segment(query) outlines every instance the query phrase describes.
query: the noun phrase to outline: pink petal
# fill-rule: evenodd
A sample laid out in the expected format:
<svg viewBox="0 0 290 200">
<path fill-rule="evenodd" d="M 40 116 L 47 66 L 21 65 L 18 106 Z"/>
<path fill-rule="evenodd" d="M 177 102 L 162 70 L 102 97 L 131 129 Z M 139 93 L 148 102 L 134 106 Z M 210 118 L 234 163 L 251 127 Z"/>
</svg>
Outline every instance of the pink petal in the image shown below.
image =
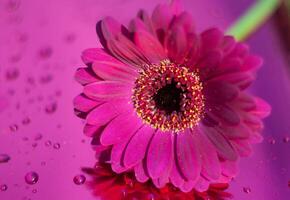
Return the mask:
<svg viewBox="0 0 290 200">
<path fill-rule="evenodd" d="M 149 178 L 146 172 L 145 171 L 145 167 L 143 161 L 141 162 L 137 165 L 136 165 L 134 169 L 136 178 L 139 182 L 143 183 L 147 181 Z"/>
<path fill-rule="evenodd" d="M 111 153 L 111 160 L 112 170 L 117 173 L 121 173 L 127 170 L 128 168 L 123 166 L 122 163 L 122 159 L 123 153 L 125 149 L 128 142 L 127 140 L 124 141 L 118 144 L 113 145 L 113 147 Z"/>
<path fill-rule="evenodd" d="M 187 40 L 187 36 L 184 29 L 183 28 L 178 26 L 171 30 L 167 37 L 165 39 L 165 46 L 168 53 L 169 58 L 172 60 L 177 63 L 183 63 L 186 57 L 188 50 L 189 52 Z"/>
<path fill-rule="evenodd" d="M 90 64 L 96 62 L 94 61 L 103 60 L 107 60 L 111 58 L 113 58 L 107 54 L 104 50 L 105 49 L 97 48 L 90 48 L 88 49 L 87 49 L 82 52 L 82 56 L 81 57 L 84 63 L 86 64 Z"/>
<path fill-rule="evenodd" d="M 95 82 L 100 81 L 100 79 L 96 77 L 90 68 L 86 67 L 87 68 L 79 68 L 75 73 L 75 80 L 81 84 L 84 85 Z"/>
<path fill-rule="evenodd" d="M 233 85 L 230 84 L 223 81 L 209 81 L 204 85 L 206 98 L 211 102 L 219 102 L 221 103 L 228 102 L 232 101 L 238 96 L 239 92 L 238 88 Z"/>
<path fill-rule="evenodd" d="M 154 34 L 153 34 L 151 28 L 146 25 L 144 21 L 143 22 L 141 16 L 138 16 L 138 17 L 134 19 L 130 22 L 129 27 L 130 32 L 135 33 L 140 31 L 141 32 L 148 32 L 148 33 L 153 35 L 154 36 Z M 143 12 L 142 14 L 143 11 L 140 11 L 142 16 Z"/>
<path fill-rule="evenodd" d="M 92 100 L 86 97 L 85 95 L 82 94 L 78 95 L 78 96 L 74 98 L 73 105 L 74 103 L 74 108 L 82 112 L 88 112 L 98 105 L 102 103 L 101 102 Z"/>
<path fill-rule="evenodd" d="M 233 36 L 224 36 L 220 48 L 222 48 L 224 54 L 228 54 L 230 52 L 235 48 L 236 42 Z"/>
<path fill-rule="evenodd" d="M 173 15 L 172 11 L 168 5 L 158 5 L 154 10 L 152 14 L 152 18 L 153 24 L 157 31 L 159 29 L 167 30 L 174 15 Z"/>
<path fill-rule="evenodd" d="M 256 107 L 255 110 L 254 110 L 250 112 L 261 118 L 264 118 L 270 115 L 271 111 L 271 107 L 267 102 L 260 98 L 256 97 L 255 98 Z"/>
<path fill-rule="evenodd" d="M 181 191 L 186 193 L 191 191 L 194 187 L 196 185 L 197 179 L 193 181 L 192 180 L 186 181 L 184 183 L 180 188 Z"/>
<path fill-rule="evenodd" d="M 251 155 L 252 151 L 251 145 L 250 145 L 248 140 L 232 140 L 231 142 L 233 146 L 236 150 L 238 154 L 242 157 L 247 157 Z"/>
<path fill-rule="evenodd" d="M 151 62 L 158 62 L 165 59 L 166 57 L 166 55 L 162 46 L 158 40 L 153 36 L 149 33 L 144 31 L 139 31 L 134 33 L 134 40 L 136 45 L 144 54 Z"/>
<path fill-rule="evenodd" d="M 155 131 L 154 129 L 150 127 L 145 125 L 140 129 L 137 132 L 129 142 L 128 147 L 127 145 L 126 151 L 124 157 L 124 165 L 127 167 L 131 167 L 135 165 L 141 161 L 144 157 L 146 153 L 150 140 L 152 137 Z"/>
<path fill-rule="evenodd" d="M 245 73 L 237 72 L 235 73 L 229 73 L 223 74 L 212 79 L 210 80 L 214 81 L 218 81 L 218 80 L 233 84 L 238 87 L 242 90 L 246 89 L 254 80 L 254 76 L 252 74 L 248 73 Z"/>
<path fill-rule="evenodd" d="M 152 14 L 152 20 L 154 28 L 158 35 L 159 40 L 163 43 L 165 35 L 173 17 L 174 16 L 172 11 L 168 5 L 158 5 L 154 10 Z"/>
<path fill-rule="evenodd" d="M 106 102 L 101 105 L 100 105 L 90 112 L 87 117 L 87 122 L 88 124 L 101 126 L 106 124 L 110 121 L 115 117 L 121 113 L 132 110 L 130 109 L 132 108 L 129 107 L 133 105 L 128 105 L 128 102 L 123 100 L 119 101 L 112 101 Z"/>
<path fill-rule="evenodd" d="M 223 175 L 224 175 L 231 178 L 232 177 L 234 177 L 238 172 L 237 162 L 231 161 L 225 161 L 221 163 L 222 169 L 222 171 Z"/>
<path fill-rule="evenodd" d="M 242 58 L 246 57 L 249 53 L 249 46 L 243 43 L 237 43 L 235 47 L 230 53 L 227 57 L 231 58 L 236 57 Z"/>
<path fill-rule="evenodd" d="M 93 125 L 87 124 L 84 126 L 84 130 L 83 131 L 86 136 L 91 137 L 95 137 L 95 136 L 100 134 L 103 130 L 103 127 Z"/>
<path fill-rule="evenodd" d="M 139 20 L 140 18 L 146 27 L 146 30 L 152 34 L 152 35 L 156 36 L 155 29 L 154 31 L 153 23 L 149 15 L 146 11 L 142 10 L 138 12 L 138 14 Z M 141 29 L 137 29 L 135 30 L 139 30 Z"/>
<path fill-rule="evenodd" d="M 262 58 L 257 56 L 250 55 L 245 58 L 244 63 L 242 67 L 242 70 L 245 71 L 255 71 L 259 69 L 263 63 L 263 59 Z"/>
<path fill-rule="evenodd" d="M 232 126 L 236 126 L 240 124 L 240 118 L 238 114 L 230 107 L 226 105 L 220 104 L 222 105 L 216 105 L 211 108 L 211 113 L 218 117 L 225 123 L 228 125 Z"/>
<path fill-rule="evenodd" d="M 203 52 L 208 52 L 206 51 L 212 50 L 218 47 L 220 43 L 221 43 L 223 38 L 223 34 L 219 29 L 213 28 L 208 30 L 207 30 L 202 33 L 201 36 L 201 40 L 202 44 Z"/>
<path fill-rule="evenodd" d="M 221 157 L 226 160 L 233 160 L 231 161 L 237 160 L 238 156 L 228 139 L 226 139 L 224 135 L 219 131 L 214 128 L 206 127 L 202 126 L 202 130 L 206 135 L 208 138 L 216 148 L 216 150 Z"/>
<path fill-rule="evenodd" d="M 221 171 L 220 162 L 217 155 L 215 147 L 213 145 L 203 133 L 197 128 L 195 129 L 194 129 L 192 133 L 195 140 L 200 153 L 200 155 L 202 163 L 201 174 L 209 180 L 216 180 L 220 177 Z"/>
<path fill-rule="evenodd" d="M 221 128 L 221 132 L 229 139 L 246 139 L 250 137 L 251 131 L 244 123 L 241 123 L 237 126 L 222 126 Z"/>
<path fill-rule="evenodd" d="M 253 97 L 250 95 L 244 92 L 242 92 L 238 95 L 240 96 L 236 99 L 237 100 L 233 102 L 233 106 L 236 108 L 240 109 L 244 111 L 250 111 L 255 109 L 256 107 L 255 101 Z"/>
<path fill-rule="evenodd" d="M 153 137 L 153 138 L 150 144 L 147 155 L 147 166 L 148 172 L 151 178 L 153 179 L 161 177 L 164 173 L 167 173 L 166 170 L 172 161 L 173 157 L 173 151 L 172 136 L 171 132 L 165 132 L 157 131 Z"/>
<path fill-rule="evenodd" d="M 135 78 L 137 77 L 138 73 L 137 71 L 131 68 L 126 66 L 123 64 L 114 63 L 103 61 L 98 61 L 94 63 L 92 67 L 94 72 L 100 77 L 105 80 L 119 81 L 123 82 L 127 82 L 131 83 L 134 82 Z"/>
<path fill-rule="evenodd" d="M 186 34 L 191 33 L 195 32 L 194 31 L 194 26 L 192 21 L 192 17 L 189 13 L 185 12 L 183 12 L 181 13 L 173 19 L 173 20 L 170 26 L 171 28 L 175 28 L 179 27 L 183 29 L 184 30 Z"/>
<path fill-rule="evenodd" d="M 208 189 L 209 185 L 209 182 L 203 178 L 201 176 L 200 178 L 197 182 L 195 186 L 195 189 L 199 192 L 204 192 Z"/>
<path fill-rule="evenodd" d="M 172 0 L 170 6 L 171 9 L 174 14 L 177 15 L 183 10 L 183 6 L 182 5 L 181 0 Z"/>
<path fill-rule="evenodd" d="M 198 66 L 203 69 L 208 71 L 209 70 L 215 70 L 217 66 L 218 66 L 222 59 L 222 52 L 219 50 L 211 50 L 213 51 L 209 51 L 203 55 L 201 59 L 199 61 Z"/>
<path fill-rule="evenodd" d="M 175 160 L 173 164 L 169 178 L 171 183 L 176 187 L 180 188 L 184 183 L 184 181 L 185 181 L 177 167 L 177 161 Z"/>
<path fill-rule="evenodd" d="M 101 101 L 115 99 L 120 99 L 120 98 L 124 99 L 130 97 L 132 92 L 131 90 L 131 86 L 122 82 L 112 81 L 101 81 L 93 83 L 92 83 L 85 86 L 84 89 L 84 94 L 89 97 L 95 100 Z"/>
<path fill-rule="evenodd" d="M 116 36 L 121 33 L 122 29 L 123 26 L 113 18 L 111 17 L 105 17 L 101 22 L 101 30 L 104 37 L 107 40 L 118 37 Z"/>
<path fill-rule="evenodd" d="M 100 141 L 102 145 L 109 145 L 116 144 L 120 142 L 129 138 L 130 137 L 141 127 L 142 123 L 138 117 L 133 114 L 133 113 L 130 112 L 126 114 L 122 114 L 113 119 L 106 127 L 103 132 L 101 136 Z"/>
<path fill-rule="evenodd" d="M 108 48 L 113 55 L 122 62 L 135 67 L 140 68 L 145 65 L 151 62 L 148 61 L 148 60 L 139 49 L 137 49 L 135 45 L 130 41 L 128 39 L 121 35 L 119 35 L 118 38 L 118 40 L 108 40 Z"/>
<path fill-rule="evenodd" d="M 124 36 L 123 30 L 125 30 L 125 27 L 124 27 L 111 17 L 108 17 L 101 21 L 101 31 L 106 41 L 106 44 L 109 51 L 118 59 L 123 62 L 133 66 L 140 67 L 143 65 L 148 63 L 148 62 L 147 58 L 143 55 L 141 51 L 136 48 L 132 41 L 130 41 L 128 37 Z"/>
<path fill-rule="evenodd" d="M 152 180 L 154 184 L 157 188 L 162 188 L 169 182 L 168 175 L 169 174 L 162 174 L 164 175 L 156 179 L 152 179 Z"/>
<path fill-rule="evenodd" d="M 188 180 L 195 180 L 199 175 L 201 170 L 201 166 L 200 153 L 198 149 L 195 141 L 193 138 L 192 133 L 188 130 L 184 131 L 177 134 L 176 143 L 176 154 L 179 168 L 184 177 Z"/>
</svg>

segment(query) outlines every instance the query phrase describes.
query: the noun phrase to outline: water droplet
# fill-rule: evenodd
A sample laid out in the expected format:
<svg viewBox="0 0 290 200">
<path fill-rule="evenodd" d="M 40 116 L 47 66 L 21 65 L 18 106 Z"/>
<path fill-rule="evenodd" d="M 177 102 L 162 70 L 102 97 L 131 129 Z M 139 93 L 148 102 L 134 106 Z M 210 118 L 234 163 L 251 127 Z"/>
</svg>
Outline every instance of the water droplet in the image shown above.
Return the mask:
<svg viewBox="0 0 290 200">
<path fill-rule="evenodd" d="M 53 52 L 52 48 L 50 47 L 45 47 L 39 50 L 39 56 L 41 59 L 45 59 L 50 58 Z"/>
<path fill-rule="evenodd" d="M 52 145 L 52 142 L 49 140 L 45 142 L 45 146 L 49 147 L 50 146 Z"/>
<path fill-rule="evenodd" d="M 34 148 L 36 148 L 38 144 L 37 143 L 33 143 L 32 146 Z"/>
<path fill-rule="evenodd" d="M 275 144 L 276 142 L 277 141 L 273 138 L 272 138 L 267 141 L 271 144 Z"/>
<path fill-rule="evenodd" d="M 50 74 L 46 74 L 48 75 L 41 76 L 39 82 L 42 84 L 46 84 L 52 81 L 53 80 L 53 76 Z"/>
<path fill-rule="evenodd" d="M 1 185 L 0 186 L 0 190 L 2 191 L 6 191 L 8 188 L 9 187 L 5 184 Z"/>
<path fill-rule="evenodd" d="M 34 189 L 33 188 L 32 193 L 36 194 L 34 193 L 37 193 L 37 189 Z"/>
<path fill-rule="evenodd" d="M 23 119 L 22 122 L 23 125 L 27 125 L 30 124 L 31 121 L 30 118 L 27 117 Z"/>
<path fill-rule="evenodd" d="M 244 186 L 243 191 L 248 194 L 251 193 L 251 188 L 247 187 L 245 187 Z"/>
<path fill-rule="evenodd" d="M 57 104 L 58 103 L 54 102 L 50 104 L 45 107 L 45 112 L 49 114 L 51 114 L 55 112 L 57 108 Z"/>
<path fill-rule="evenodd" d="M 86 179 L 87 178 L 83 175 L 77 175 L 73 178 L 73 182 L 77 185 L 81 185 L 85 183 Z"/>
<path fill-rule="evenodd" d="M 32 185 L 38 182 L 39 177 L 37 173 L 35 172 L 30 172 L 26 174 L 25 179 L 26 183 Z"/>
<path fill-rule="evenodd" d="M 42 137 L 42 133 L 41 135 L 40 133 L 36 135 L 34 139 L 36 141 L 37 141 L 41 140 L 43 136 Z"/>
<path fill-rule="evenodd" d="M 9 0 L 6 5 L 6 10 L 9 12 L 13 12 L 17 10 L 20 6 L 20 2 L 22 1 L 18 0 Z"/>
<path fill-rule="evenodd" d="M 59 143 L 55 143 L 53 146 L 54 149 L 60 149 L 60 144 Z"/>
<path fill-rule="evenodd" d="M 283 142 L 286 143 L 288 143 L 290 141 L 290 137 L 286 136 L 283 138 Z"/>
<path fill-rule="evenodd" d="M 6 154 L 0 154 L 0 163 L 6 163 L 10 160 L 10 156 L 9 156 Z"/>
<path fill-rule="evenodd" d="M 18 78 L 19 74 L 19 73 L 18 69 L 14 68 L 12 68 L 6 71 L 6 79 L 12 81 L 10 80 L 14 80 Z"/>
<path fill-rule="evenodd" d="M 18 126 L 15 124 L 14 124 L 9 127 L 11 132 L 16 132 L 18 130 Z"/>
<path fill-rule="evenodd" d="M 76 35 L 73 33 L 69 33 L 71 34 L 67 34 L 64 39 L 65 39 L 65 42 L 69 43 L 69 44 L 74 42 L 76 38 Z"/>
</svg>

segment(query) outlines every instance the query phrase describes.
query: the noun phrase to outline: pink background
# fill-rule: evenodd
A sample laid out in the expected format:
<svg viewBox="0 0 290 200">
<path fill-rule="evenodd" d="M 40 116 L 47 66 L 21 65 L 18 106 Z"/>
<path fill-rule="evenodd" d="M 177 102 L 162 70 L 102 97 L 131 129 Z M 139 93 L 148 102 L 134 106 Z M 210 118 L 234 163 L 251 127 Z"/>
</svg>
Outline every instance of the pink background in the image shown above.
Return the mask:
<svg viewBox="0 0 290 200">
<path fill-rule="evenodd" d="M 0 0 L 0 154 L 10 154 L 11 160 L 7 163 L 0 163 L 0 183 L 8 186 L 7 191 L 0 191 L 0 200 L 22 200 L 26 199 L 43 200 L 65 200 L 96 199 L 84 185 L 78 186 L 73 183 L 73 177 L 81 172 L 81 167 L 90 167 L 94 165 L 94 154 L 89 145 L 90 141 L 82 133 L 83 124 L 73 113 L 72 98 L 81 92 L 81 86 L 74 81 L 73 76 L 76 69 L 83 65 L 80 59 L 81 51 L 86 48 L 99 46 L 95 32 L 95 25 L 97 21 L 106 15 L 111 15 L 126 24 L 137 12 L 140 7 L 150 11 L 159 3 L 168 2 L 164 0 L 41 0 Z M 240 175 L 231 183 L 230 191 L 236 199 L 273 200 L 285 200 L 290 199 L 290 189 L 287 184 L 290 179 L 290 162 L 289 151 L 290 143 L 283 142 L 283 138 L 290 135 L 290 90 L 289 67 L 286 54 L 279 39 L 273 20 L 271 20 L 248 40 L 253 52 L 264 57 L 265 63 L 253 88 L 254 92 L 268 101 L 273 107 L 272 115 L 266 120 L 265 139 L 263 143 L 255 146 L 253 157 L 242 159 L 240 165 Z M 255 1 L 249 0 L 234 1 L 230 0 L 184 0 L 186 10 L 191 13 L 196 23 L 197 30 L 201 31 L 208 27 L 216 26 L 224 30 Z M 28 171 L 36 171 L 39 175 L 39 181 L 32 186 L 25 183 L 24 176 Z M 60 149 L 54 149 L 52 144 L 49 148 L 45 144 L 48 140 L 61 145 Z M 56 112 L 49 113 L 45 111 L 49 106 L 57 104 Z M 43 136 L 39 141 L 34 139 L 39 133 Z M 18 126 L 18 131 L 12 131 L 13 124 Z M 23 124 L 26 118 L 30 119 L 31 123 Z M 244 188 L 250 188 L 251 192 L 244 192 Z M 33 193 L 34 188 L 37 192 Z"/>
</svg>

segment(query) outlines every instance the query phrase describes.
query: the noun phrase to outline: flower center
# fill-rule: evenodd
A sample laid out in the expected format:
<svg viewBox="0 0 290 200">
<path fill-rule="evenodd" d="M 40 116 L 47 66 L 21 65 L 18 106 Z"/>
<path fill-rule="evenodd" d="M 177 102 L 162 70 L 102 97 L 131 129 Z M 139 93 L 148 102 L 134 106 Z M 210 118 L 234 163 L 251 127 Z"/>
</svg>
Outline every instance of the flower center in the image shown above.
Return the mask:
<svg viewBox="0 0 290 200">
<path fill-rule="evenodd" d="M 135 82 L 135 86 L 133 92 L 132 99 L 136 113 L 145 123 L 163 131 L 171 131 L 176 132 L 181 131 L 187 128 L 191 128 L 199 122 L 203 114 L 204 106 L 204 97 L 202 93 L 202 84 L 197 73 L 191 71 L 185 67 L 179 66 L 167 60 L 164 60 L 157 64 L 148 65 L 144 70 L 140 71 L 139 76 Z"/>
</svg>

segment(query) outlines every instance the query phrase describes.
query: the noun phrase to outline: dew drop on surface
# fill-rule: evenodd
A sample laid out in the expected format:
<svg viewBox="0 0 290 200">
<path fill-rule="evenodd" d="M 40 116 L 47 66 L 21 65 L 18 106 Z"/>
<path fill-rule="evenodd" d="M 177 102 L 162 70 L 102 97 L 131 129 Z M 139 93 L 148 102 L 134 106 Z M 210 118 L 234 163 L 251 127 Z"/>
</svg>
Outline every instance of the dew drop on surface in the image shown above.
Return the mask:
<svg viewBox="0 0 290 200">
<path fill-rule="evenodd" d="M 275 144 L 276 142 L 276 140 L 272 138 L 267 141 L 271 144 Z"/>
<path fill-rule="evenodd" d="M 9 12 L 13 12 L 17 10 L 20 6 L 21 1 L 19 0 L 9 0 L 6 5 L 6 10 Z"/>
<path fill-rule="evenodd" d="M 0 154 L 0 163 L 6 163 L 11 159 L 9 155 L 5 154 Z"/>
<path fill-rule="evenodd" d="M 69 43 L 73 43 L 76 39 L 76 35 L 74 33 L 70 33 L 66 35 L 64 39 L 66 43 L 71 44 Z"/>
<path fill-rule="evenodd" d="M 53 76 L 50 74 L 46 74 L 48 75 L 44 75 L 40 77 L 39 82 L 42 84 L 46 84 L 52 81 L 53 80 Z"/>
<path fill-rule="evenodd" d="M 26 117 L 22 120 L 22 124 L 25 125 L 31 124 L 29 123 L 31 122 L 30 118 Z"/>
<path fill-rule="evenodd" d="M 248 194 L 251 193 L 251 189 L 249 187 L 245 187 L 244 186 L 243 191 Z"/>
<path fill-rule="evenodd" d="M 17 79 L 19 75 L 19 73 L 18 69 L 14 68 L 10 68 L 12 69 L 8 69 L 6 72 L 6 79 L 11 81 Z"/>
<path fill-rule="evenodd" d="M 83 175 L 77 175 L 73 178 L 73 182 L 77 185 L 81 185 L 85 183 L 86 179 L 87 178 Z"/>
<path fill-rule="evenodd" d="M 5 184 L 1 185 L 0 186 L 0 190 L 2 191 L 6 191 L 8 188 L 9 187 Z"/>
<path fill-rule="evenodd" d="M 30 172 L 26 174 L 25 177 L 25 182 L 28 184 L 32 185 L 38 182 L 39 177 L 37 173 L 35 172 Z"/>
<path fill-rule="evenodd" d="M 52 48 L 48 46 L 49 47 L 45 47 L 39 50 L 39 57 L 42 59 L 46 59 L 50 58 L 53 52 Z"/>
<path fill-rule="evenodd" d="M 41 140 L 43 136 L 42 137 L 42 133 L 41 135 L 40 133 L 36 135 L 34 139 L 36 141 L 37 141 Z"/>
<path fill-rule="evenodd" d="M 290 139 L 290 137 L 286 136 L 283 138 L 283 142 L 285 143 L 289 143 Z"/>
<path fill-rule="evenodd" d="M 55 143 L 53 146 L 54 149 L 60 149 L 60 144 L 59 143 Z"/>
<path fill-rule="evenodd" d="M 37 193 L 37 189 L 34 189 L 33 188 L 32 193 L 36 194 L 34 193 Z"/>
<path fill-rule="evenodd" d="M 50 146 L 52 145 L 52 142 L 49 140 L 45 142 L 45 146 L 49 147 Z"/>
<path fill-rule="evenodd" d="M 16 132 L 18 129 L 18 125 L 14 124 L 13 125 L 9 125 L 11 126 L 9 127 L 11 132 Z"/>
<path fill-rule="evenodd" d="M 45 112 L 49 114 L 51 114 L 55 112 L 57 108 L 57 104 L 58 103 L 54 102 L 50 104 L 48 104 L 45 108 Z"/>
<path fill-rule="evenodd" d="M 37 143 L 33 143 L 32 146 L 34 148 L 35 148 L 39 145 Z"/>
</svg>

